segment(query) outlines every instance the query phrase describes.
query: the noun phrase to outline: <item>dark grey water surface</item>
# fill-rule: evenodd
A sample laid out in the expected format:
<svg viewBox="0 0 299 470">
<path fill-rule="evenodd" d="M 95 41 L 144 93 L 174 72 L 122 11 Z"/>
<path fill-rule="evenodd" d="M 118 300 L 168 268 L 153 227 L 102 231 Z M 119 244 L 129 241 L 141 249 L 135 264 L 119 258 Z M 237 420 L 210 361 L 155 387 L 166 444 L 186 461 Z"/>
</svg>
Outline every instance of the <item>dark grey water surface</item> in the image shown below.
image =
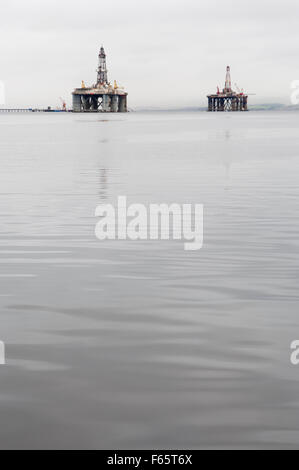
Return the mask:
<svg viewBox="0 0 299 470">
<path fill-rule="evenodd" d="M 257 113 L 246 114 L 170 113 L 132 113 L 125 115 L 0 115 L 1 198 L 0 267 L 0 339 L 6 343 L 7 366 L 0 366 L 0 447 L 5 448 L 293 448 L 299 444 L 299 369 L 290 364 L 290 342 L 299 338 L 298 280 L 299 276 L 298 242 L 299 186 L 299 113 Z M 96 205 L 105 202 L 115 203 L 117 195 L 127 195 L 129 203 L 202 203 L 205 207 L 204 249 L 197 252 L 185 252 L 181 241 L 98 241 L 94 234 Z"/>
</svg>

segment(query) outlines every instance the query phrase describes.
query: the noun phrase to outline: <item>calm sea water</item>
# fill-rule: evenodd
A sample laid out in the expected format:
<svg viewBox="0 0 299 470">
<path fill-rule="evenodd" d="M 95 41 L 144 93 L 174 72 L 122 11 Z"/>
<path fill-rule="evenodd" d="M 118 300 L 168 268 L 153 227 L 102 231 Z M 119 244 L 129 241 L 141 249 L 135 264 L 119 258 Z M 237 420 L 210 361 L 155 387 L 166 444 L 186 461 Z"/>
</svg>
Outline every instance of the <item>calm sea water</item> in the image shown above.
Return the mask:
<svg viewBox="0 0 299 470">
<path fill-rule="evenodd" d="M 299 239 L 299 113 L 249 113 L 243 114 L 171 113 L 132 113 L 125 115 L 0 115 L 0 218 L 0 339 L 6 343 L 7 366 L 0 366 L 0 447 L 7 448 L 296 448 L 299 443 L 299 369 L 290 364 L 290 343 L 299 337 Z M 105 202 L 115 203 L 117 195 L 126 195 L 129 203 L 199 203 L 205 206 L 204 248 L 196 252 L 185 252 L 181 241 L 98 241 L 94 234 L 96 205 Z"/>
</svg>

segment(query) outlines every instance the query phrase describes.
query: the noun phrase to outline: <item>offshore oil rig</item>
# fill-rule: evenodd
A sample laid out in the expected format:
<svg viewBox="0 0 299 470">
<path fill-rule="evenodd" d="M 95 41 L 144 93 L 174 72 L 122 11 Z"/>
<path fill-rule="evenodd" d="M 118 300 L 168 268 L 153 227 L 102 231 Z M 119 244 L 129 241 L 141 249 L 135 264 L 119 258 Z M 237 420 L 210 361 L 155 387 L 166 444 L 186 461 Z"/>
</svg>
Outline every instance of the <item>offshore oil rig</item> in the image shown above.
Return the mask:
<svg viewBox="0 0 299 470">
<path fill-rule="evenodd" d="M 122 88 L 118 87 L 116 80 L 113 86 L 108 81 L 108 76 L 106 62 L 106 55 L 103 47 L 101 47 L 99 54 L 99 62 L 97 74 L 97 80 L 96 84 L 90 87 L 86 87 L 84 81 L 82 81 L 81 88 L 76 88 L 72 94 L 73 98 L 73 112 L 83 113 L 92 112 L 111 112 L 115 113 L 120 112 L 127 112 L 127 93 Z"/>
<path fill-rule="evenodd" d="M 248 95 L 244 94 L 244 91 L 238 89 L 238 92 L 233 91 L 231 83 L 230 67 L 228 65 L 227 69 L 226 74 L 225 86 L 222 92 L 220 90 L 217 86 L 217 94 L 208 95 L 208 112 L 241 111 L 248 111 Z"/>
</svg>

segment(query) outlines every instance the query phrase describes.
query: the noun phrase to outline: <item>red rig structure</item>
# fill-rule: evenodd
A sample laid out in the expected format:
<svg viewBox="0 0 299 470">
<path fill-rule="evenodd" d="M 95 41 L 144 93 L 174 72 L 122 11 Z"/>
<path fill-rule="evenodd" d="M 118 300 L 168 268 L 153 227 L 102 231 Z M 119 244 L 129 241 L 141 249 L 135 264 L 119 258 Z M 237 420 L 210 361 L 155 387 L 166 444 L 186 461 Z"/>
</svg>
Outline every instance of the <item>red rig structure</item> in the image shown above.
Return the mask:
<svg viewBox="0 0 299 470">
<path fill-rule="evenodd" d="M 233 91 L 232 88 L 231 78 L 230 71 L 230 66 L 227 66 L 226 75 L 225 86 L 222 93 L 217 86 L 217 94 L 208 95 L 208 112 L 241 111 L 248 111 L 248 95 L 244 94 L 243 89 L 241 92 L 238 88 L 238 92 Z"/>
</svg>

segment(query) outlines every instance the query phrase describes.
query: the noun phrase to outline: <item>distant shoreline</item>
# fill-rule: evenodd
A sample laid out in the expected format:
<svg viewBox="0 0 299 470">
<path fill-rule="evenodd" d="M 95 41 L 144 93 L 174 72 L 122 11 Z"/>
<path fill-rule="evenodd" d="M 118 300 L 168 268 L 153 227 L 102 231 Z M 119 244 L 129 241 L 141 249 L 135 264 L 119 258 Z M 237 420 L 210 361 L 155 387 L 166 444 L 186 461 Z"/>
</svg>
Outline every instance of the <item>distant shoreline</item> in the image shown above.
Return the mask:
<svg viewBox="0 0 299 470">
<path fill-rule="evenodd" d="M 203 107 L 187 107 L 169 108 L 143 107 L 145 108 L 138 107 L 129 109 L 128 112 L 138 113 L 142 113 L 144 112 L 148 113 L 155 112 L 164 113 L 168 112 L 172 113 L 191 112 L 208 112 L 207 107 Z M 269 104 L 251 105 L 247 111 L 257 111 L 261 112 L 264 111 L 287 112 L 299 112 L 299 105 L 285 105 L 278 103 Z M 29 113 L 51 113 L 63 113 L 61 114 L 69 113 L 73 113 L 72 109 L 69 109 L 66 111 L 58 109 L 44 109 L 22 108 L 0 108 L 0 114 Z M 95 114 L 102 114 L 100 113 L 92 113 Z M 102 113 L 105 114 L 112 114 L 110 113 Z M 87 114 L 93 114 L 91 113 L 84 113 Z"/>
<path fill-rule="evenodd" d="M 169 108 L 154 108 L 156 107 L 150 108 L 148 107 L 142 108 L 138 107 L 130 111 L 134 112 L 203 112 L 207 111 L 207 107 L 191 107 Z M 294 112 L 295 111 L 299 111 L 299 106 L 295 105 L 285 105 L 277 103 L 272 104 L 267 104 L 253 105 L 249 106 L 249 111 L 290 111 Z"/>
</svg>

